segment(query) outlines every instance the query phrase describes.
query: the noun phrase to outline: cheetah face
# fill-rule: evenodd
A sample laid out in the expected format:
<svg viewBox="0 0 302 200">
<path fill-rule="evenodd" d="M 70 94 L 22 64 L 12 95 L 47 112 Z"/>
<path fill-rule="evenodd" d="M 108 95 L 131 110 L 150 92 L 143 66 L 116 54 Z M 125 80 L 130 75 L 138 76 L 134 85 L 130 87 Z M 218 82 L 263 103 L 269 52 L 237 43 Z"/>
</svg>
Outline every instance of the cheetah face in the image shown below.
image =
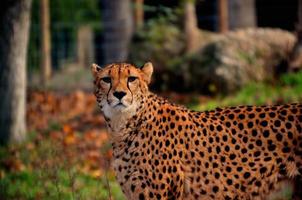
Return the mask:
<svg viewBox="0 0 302 200">
<path fill-rule="evenodd" d="M 98 103 L 102 110 L 104 114 L 107 118 L 111 118 L 116 115 L 125 113 L 130 114 L 134 114 L 141 103 L 144 97 L 148 91 L 148 85 L 151 79 L 151 76 L 153 71 L 153 67 L 151 63 L 147 63 L 140 69 L 130 64 L 122 63 L 116 64 L 110 64 L 102 68 L 94 63 L 92 66 L 92 71 L 94 78 L 95 90 L 95 94 L 97 98 Z"/>
</svg>

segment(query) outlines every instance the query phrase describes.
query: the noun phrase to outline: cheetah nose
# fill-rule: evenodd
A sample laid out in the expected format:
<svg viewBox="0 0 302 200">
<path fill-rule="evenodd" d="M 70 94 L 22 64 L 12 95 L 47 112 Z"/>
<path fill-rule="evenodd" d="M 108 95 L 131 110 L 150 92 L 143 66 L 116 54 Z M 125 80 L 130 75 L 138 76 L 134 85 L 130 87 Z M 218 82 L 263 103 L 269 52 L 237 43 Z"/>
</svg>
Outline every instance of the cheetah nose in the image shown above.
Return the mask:
<svg viewBox="0 0 302 200">
<path fill-rule="evenodd" d="M 126 95 L 126 93 L 122 91 L 117 91 L 113 93 L 114 96 L 120 100 Z"/>
</svg>

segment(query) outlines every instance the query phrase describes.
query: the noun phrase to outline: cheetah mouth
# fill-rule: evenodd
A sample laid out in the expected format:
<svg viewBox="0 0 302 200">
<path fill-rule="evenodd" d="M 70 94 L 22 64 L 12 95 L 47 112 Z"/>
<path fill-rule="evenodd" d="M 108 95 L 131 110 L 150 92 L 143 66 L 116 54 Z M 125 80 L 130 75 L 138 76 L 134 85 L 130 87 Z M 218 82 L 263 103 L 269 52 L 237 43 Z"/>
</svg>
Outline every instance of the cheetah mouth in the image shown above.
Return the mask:
<svg viewBox="0 0 302 200">
<path fill-rule="evenodd" d="M 126 108 L 126 106 L 121 102 L 118 103 L 112 107 L 116 108 Z"/>
</svg>

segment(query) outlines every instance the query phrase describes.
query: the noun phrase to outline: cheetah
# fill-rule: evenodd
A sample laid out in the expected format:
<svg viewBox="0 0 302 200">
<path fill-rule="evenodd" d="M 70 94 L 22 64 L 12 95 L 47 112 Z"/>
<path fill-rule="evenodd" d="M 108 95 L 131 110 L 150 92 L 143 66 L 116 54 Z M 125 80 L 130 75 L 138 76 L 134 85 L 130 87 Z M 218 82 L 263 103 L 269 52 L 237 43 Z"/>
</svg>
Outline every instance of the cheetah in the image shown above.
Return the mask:
<svg viewBox="0 0 302 200">
<path fill-rule="evenodd" d="M 184 107 L 172 103 L 150 92 L 148 88 L 153 70 L 153 65 L 149 62 L 140 68 L 131 64 L 123 63 L 110 64 L 103 67 L 93 64 L 92 69 L 94 80 L 96 98 L 106 121 L 113 149 L 113 168 L 116 174 L 116 178 L 127 198 L 132 200 L 155 199 L 254 199 L 267 199 L 271 192 L 276 190 L 280 182 L 286 180 L 296 182 L 301 181 L 302 165 L 302 104 L 298 103 L 294 104 L 267 106 L 243 106 L 223 108 L 202 112 L 192 111 Z M 301 199 L 301 185 L 296 185 L 296 189 L 293 195 L 296 199 Z"/>
</svg>

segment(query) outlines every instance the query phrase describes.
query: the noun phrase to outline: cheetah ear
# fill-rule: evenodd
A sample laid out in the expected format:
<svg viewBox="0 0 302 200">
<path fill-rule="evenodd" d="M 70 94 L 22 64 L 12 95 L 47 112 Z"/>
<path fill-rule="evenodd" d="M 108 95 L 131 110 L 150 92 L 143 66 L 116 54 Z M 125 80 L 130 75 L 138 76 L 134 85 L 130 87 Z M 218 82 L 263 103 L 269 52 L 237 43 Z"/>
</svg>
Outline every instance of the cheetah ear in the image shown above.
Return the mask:
<svg viewBox="0 0 302 200">
<path fill-rule="evenodd" d="M 153 72 L 153 66 L 151 62 L 146 62 L 148 63 L 145 63 L 143 67 L 141 69 L 144 75 L 144 79 L 148 85 L 151 81 L 151 77 Z"/>
<path fill-rule="evenodd" d="M 91 65 L 91 70 L 94 77 L 96 77 L 99 72 L 103 70 L 100 66 L 94 63 Z"/>
</svg>

